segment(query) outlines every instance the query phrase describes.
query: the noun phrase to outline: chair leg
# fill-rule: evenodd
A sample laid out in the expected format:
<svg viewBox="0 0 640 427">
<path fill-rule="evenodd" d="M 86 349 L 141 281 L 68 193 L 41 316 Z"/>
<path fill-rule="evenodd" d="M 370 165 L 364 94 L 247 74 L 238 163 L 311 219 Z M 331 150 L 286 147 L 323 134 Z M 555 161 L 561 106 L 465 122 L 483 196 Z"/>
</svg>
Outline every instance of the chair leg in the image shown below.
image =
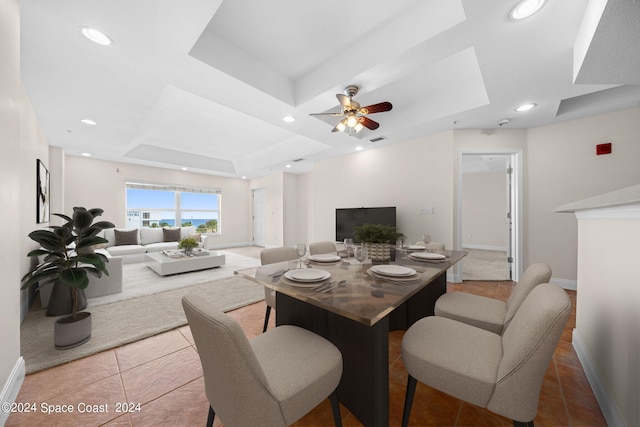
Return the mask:
<svg viewBox="0 0 640 427">
<path fill-rule="evenodd" d="M 212 407 L 210 405 L 209 409 L 207 422 L 206 426 L 208 427 L 212 427 L 213 425 L 214 420 L 215 416 L 215 413 Z"/>
<path fill-rule="evenodd" d="M 337 394 L 338 393 L 334 390 L 330 395 L 330 399 L 334 421 L 336 427 L 342 427 L 340 409 Z"/>
<path fill-rule="evenodd" d="M 271 306 L 267 305 L 266 309 L 265 318 L 263 329 L 263 333 L 267 331 L 268 323 L 270 315 L 271 310 Z"/>
<path fill-rule="evenodd" d="M 534 423 L 533 420 L 528 422 L 522 422 L 514 420 L 513 419 L 513 423 L 514 427 L 534 427 Z"/>
<path fill-rule="evenodd" d="M 405 401 L 404 406 L 402 423 L 402 427 L 407 427 L 409 423 L 409 420 L 413 402 L 415 392 L 417 383 L 416 379 L 409 374 L 407 383 Z"/>
</svg>

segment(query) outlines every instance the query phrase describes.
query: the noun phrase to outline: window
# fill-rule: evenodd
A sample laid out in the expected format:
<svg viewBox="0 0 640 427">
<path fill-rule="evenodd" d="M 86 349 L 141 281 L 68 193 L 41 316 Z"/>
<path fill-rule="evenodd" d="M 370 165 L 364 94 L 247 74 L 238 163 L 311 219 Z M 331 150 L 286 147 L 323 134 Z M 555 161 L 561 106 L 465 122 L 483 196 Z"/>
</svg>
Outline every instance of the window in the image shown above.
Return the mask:
<svg viewBox="0 0 640 427">
<path fill-rule="evenodd" d="M 145 184 L 131 183 L 126 183 L 126 226 L 132 228 L 149 227 L 195 226 L 198 233 L 220 233 L 220 206 L 221 190 Z"/>
</svg>

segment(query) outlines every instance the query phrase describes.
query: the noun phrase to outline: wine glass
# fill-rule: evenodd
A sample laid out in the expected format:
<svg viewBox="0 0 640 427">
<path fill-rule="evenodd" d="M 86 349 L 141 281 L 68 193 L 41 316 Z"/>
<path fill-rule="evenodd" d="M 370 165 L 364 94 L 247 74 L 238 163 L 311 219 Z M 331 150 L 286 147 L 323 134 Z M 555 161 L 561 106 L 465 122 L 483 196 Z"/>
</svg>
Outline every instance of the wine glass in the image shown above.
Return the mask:
<svg viewBox="0 0 640 427">
<path fill-rule="evenodd" d="M 304 244 L 301 243 L 296 245 L 296 252 L 299 257 L 300 257 L 298 263 L 298 268 L 302 268 L 302 258 L 306 253 L 306 249 L 307 249 L 305 244 Z"/>
<path fill-rule="evenodd" d="M 354 258 L 361 264 L 360 269 L 358 273 L 355 274 L 358 276 L 362 276 L 365 274 L 362 272 L 363 268 L 363 266 L 362 268 L 363 263 L 367 258 L 367 251 L 366 247 L 362 246 L 357 246 L 354 250 Z"/>
<path fill-rule="evenodd" d="M 346 238 L 345 237 L 344 242 L 345 249 L 347 253 L 347 260 L 350 258 L 351 252 L 353 245 L 353 239 L 351 238 Z"/>
</svg>

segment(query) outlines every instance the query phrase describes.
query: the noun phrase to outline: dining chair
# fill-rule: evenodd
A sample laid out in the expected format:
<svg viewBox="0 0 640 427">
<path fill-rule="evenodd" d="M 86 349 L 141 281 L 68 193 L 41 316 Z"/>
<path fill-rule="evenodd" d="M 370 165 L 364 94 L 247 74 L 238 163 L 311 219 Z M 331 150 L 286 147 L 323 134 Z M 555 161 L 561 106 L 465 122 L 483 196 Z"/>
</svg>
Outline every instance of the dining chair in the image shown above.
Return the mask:
<svg viewBox="0 0 640 427">
<path fill-rule="evenodd" d="M 328 241 L 324 241 L 320 242 L 316 242 L 309 244 L 309 251 L 310 255 L 323 254 L 337 254 L 337 248 L 334 242 Z"/>
<path fill-rule="evenodd" d="M 263 249 L 260 254 L 261 262 L 262 265 L 272 264 L 274 263 L 286 261 L 295 260 L 299 258 L 294 247 L 278 247 L 272 248 Z M 266 306 L 265 319 L 263 328 L 263 332 L 266 332 L 271 311 L 276 305 L 276 298 L 275 291 L 265 287 L 265 300 Z"/>
<path fill-rule="evenodd" d="M 341 417 L 336 391 L 342 375 L 343 365 L 341 353 L 332 343 L 318 335 L 305 329 L 290 325 L 280 326 L 249 341 L 239 323 L 233 318 L 215 308 L 195 292 L 182 297 L 182 303 L 201 363 L 204 376 L 205 393 L 210 404 L 207 426 L 212 427 L 216 413 L 225 426 L 288 426 L 302 417 L 329 396 L 331 402 L 335 426 L 341 426 Z"/>
<path fill-rule="evenodd" d="M 491 298 L 463 292 L 448 292 L 439 297 L 435 304 L 434 312 L 436 316 L 445 317 L 475 326 L 497 334 L 501 334 L 513 317 L 529 293 L 537 286 L 542 283 L 547 283 L 551 277 L 551 269 L 546 263 L 533 263 L 525 271 L 506 302 Z"/>
<path fill-rule="evenodd" d="M 416 387 L 418 381 L 459 399 L 513 420 L 514 427 L 525 426 L 532 427 L 537 411 L 541 385 L 557 344 L 571 312 L 571 304 L 567 293 L 558 286 L 546 283 L 535 287 L 526 298 L 501 336 L 477 327 L 443 317 L 431 316 L 419 320 L 408 329 L 403 338 L 401 353 L 403 362 L 409 375 L 407 385 L 402 426 L 408 425 Z"/>
</svg>

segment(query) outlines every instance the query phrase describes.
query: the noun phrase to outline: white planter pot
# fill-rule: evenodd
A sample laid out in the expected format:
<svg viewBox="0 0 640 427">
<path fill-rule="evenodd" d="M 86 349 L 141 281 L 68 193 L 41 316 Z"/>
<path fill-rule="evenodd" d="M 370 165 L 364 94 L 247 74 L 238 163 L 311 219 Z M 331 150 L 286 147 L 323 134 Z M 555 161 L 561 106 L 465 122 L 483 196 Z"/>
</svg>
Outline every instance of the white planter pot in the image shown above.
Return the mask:
<svg viewBox="0 0 640 427">
<path fill-rule="evenodd" d="M 92 322 L 91 313 L 87 312 L 78 312 L 79 320 L 71 320 L 71 316 L 69 316 L 57 319 L 54 325 L 54 343 L 56 349 L 70 349 L 86 343 L 91 338 Z"/>
</svg>

